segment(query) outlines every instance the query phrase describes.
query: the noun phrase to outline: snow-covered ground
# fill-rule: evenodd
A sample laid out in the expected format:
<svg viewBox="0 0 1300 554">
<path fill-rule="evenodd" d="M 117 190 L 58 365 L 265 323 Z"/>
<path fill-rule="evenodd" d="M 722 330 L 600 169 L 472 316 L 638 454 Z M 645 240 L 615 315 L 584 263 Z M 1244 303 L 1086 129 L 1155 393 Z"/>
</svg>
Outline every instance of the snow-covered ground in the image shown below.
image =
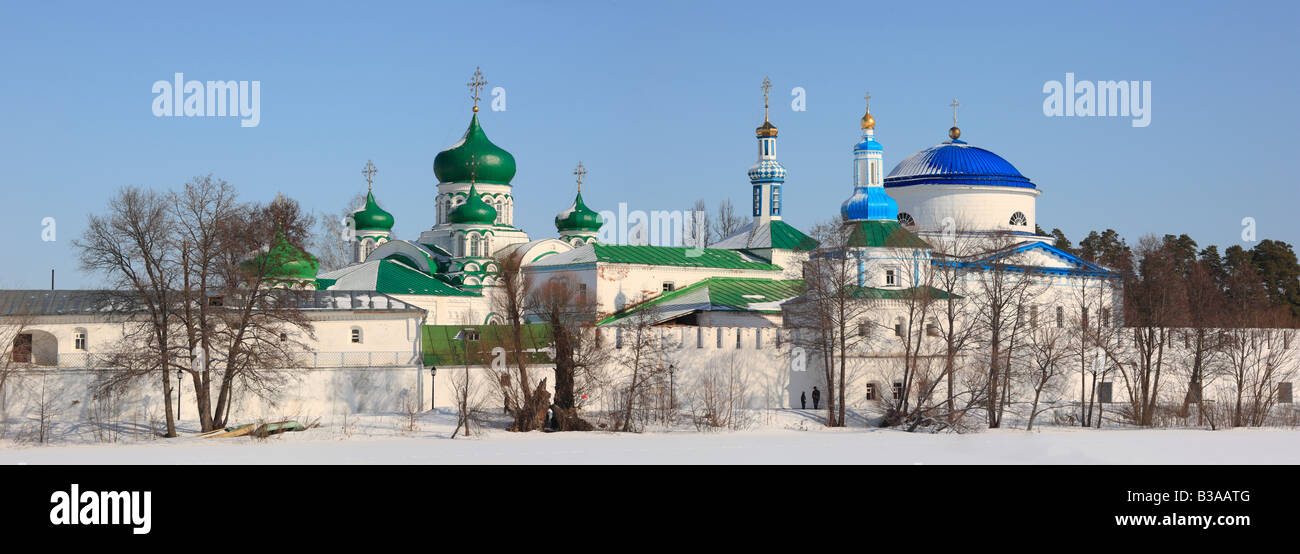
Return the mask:
<svg viewBox="0 0 1300 554">
<path fill-rule="evenodd" d="M 60 443 L 39 446 L 26 441 L 0 440 L 0 464 L 609 464 L 1300 464 L 1300 429 L 1264 429 L 1217 431 L 1178 429 L 1131 429 L 1085 430 L 1051 426 L 1030 432 L 1015 430 L 928 434 L 865 427 L 860 417 L 855 428 L 829 429 L 821 426 L 814 411 L 777 411 L 758 414 L 750 430 L 697 433 L 689 424 L 639 433 L 514 433 L 488 428 L 470 438 L 447 439 L 455 425 L 454 413 L 420 414 L 412 431 L 404 415 L 359 416 L 345 429 L 341 423 L 260 439 L 247 438 L 205 439 L 190 436 L 174 439 L 121 436 L 115 443 L 95 442 L 99 439 L 65 432 Z"/>
</svg>

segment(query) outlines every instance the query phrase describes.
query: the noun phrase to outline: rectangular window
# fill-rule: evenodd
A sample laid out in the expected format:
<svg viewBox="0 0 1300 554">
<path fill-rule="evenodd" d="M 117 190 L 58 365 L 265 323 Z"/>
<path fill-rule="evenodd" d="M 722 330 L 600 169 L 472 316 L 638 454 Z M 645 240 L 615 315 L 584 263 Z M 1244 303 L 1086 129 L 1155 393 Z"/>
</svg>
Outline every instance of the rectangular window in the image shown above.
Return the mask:
<svg viewBox="0 0 1300 554">
<path fill-rule="evenodd" d="M 736 341 L 735 346 L 738 350 L 742 348 L 742 333 L 740 329 L 736 329 Z"/>
<path fill-rule="evenodd" d="M 771 198 L 771 215 L 778 216 L 781 214 L 781 186 L 774 184 L 772 186 Z"/>
<path fill-rule="evenodd" d="M 703 328 L 697 328 L 697 348 L 703 348 Z"/>
<path fill-rule="evenodd" d="M 895 402 L 900 401 L 902 396 L 903 390 L 903 383 L 900 381 L 894 381 L 892 389 L 892 397 Z"/>
<path fill-rule="evenodd" d="M 360 329 L 355 328 L 351 330 L 351 343 L 361 343 L 361 333 Z"/>
<path fill-rule="evenodd" d="M 757 217 L 761 215 L 761 185 L 754 185 L 753 190 L 753 216 Z"/>
<path fill-rule="evenodd" d="M 890 269 L 885 271 L 885 286 L 896 286 L 896 274 L 895 270 Z"/>
<path fill-rule="evenodd" d="M 1103 382 L 1099 384 L 1098 389 L 1099 402 L 1104 403 L 1111 403 L 1113 395 L 1113 382 Z"/>
<path fill-rule="evenodd" d="M 904 327 L 902 323 L 896 323 L 894 330 L 895 332 L 895 336 L 900 338 L 903 337 L 904 330 L 903 327 Z"/>
<path fill-rule="evenodd" d="M 675 286 L 673 282 L 662 282 L 662 292 L 666 293 L 671 292 L 675 290 Z"/>
<path fill-rule="evenodd" d="M 716 331 L 716 348 L 720 349 L 723 348 L 723 331 L 720 327 Z"/>
<path fill-rule="evenodd" d="M 877 393 L 876 383 L 867 383 L 866 388 L 865 399 L 868 401 L 873 401 L 877 400 L 878 391 Z"/>
<path fill-rule="evenodd" d="M 755 328 L 755 349 L 763 349 L 762 338 L 762 328 Z"/>
<path fill-rule="evenodd" d="M 1056 324 L 1057 328 L 1064 328 L 1065 322 L 1064 308 L 1060 306 L 1056 306 Z"/>
<path fill-rule="evenodd" d="M 578 283 L 578 295 L 579 299 L 582 303 L 586 303 L 587 299 L 587 285 L 584 283 Z"/>
<path fill-rule="evenodd" d="M 1278 385 L 1277 402 L 1284 404 L 1292 404 L 1292 382 L 1280 382 Z"/>
<path fill-rule="evenodd" d="M 83 351 L 87 349 L 86 344 L 86 332 L 82 331 L 77 331 L 74 336 L 74 348 L 77 350 L 81 350 Z"/>
<path fill-rule="evenodd" d="M 858 324 L 858 337 L 868 337 L 870 334 L 870 323 L 865 321 Z"/>
<path fill-rule="evenodd" d="M 623 330 L 620 326 L 615 329 L 616 335 L 616 349 L 620 349 L 623 348 Z"/>
<path fill-rule="evenodd" d="M 1099 325 L 1103 327 L 1107 327 L 1111 326 L 1111 314 L 1109 308 L 1103 308 L 1102 311 L 1101 321 L 1100 321 Z"/>
<path fill-rule="evenodd" d="M 1038 328 L 1038 306 L 1031 306 L 1030 311 L 1030 323 L 1031 327 Z"/>
</svg>

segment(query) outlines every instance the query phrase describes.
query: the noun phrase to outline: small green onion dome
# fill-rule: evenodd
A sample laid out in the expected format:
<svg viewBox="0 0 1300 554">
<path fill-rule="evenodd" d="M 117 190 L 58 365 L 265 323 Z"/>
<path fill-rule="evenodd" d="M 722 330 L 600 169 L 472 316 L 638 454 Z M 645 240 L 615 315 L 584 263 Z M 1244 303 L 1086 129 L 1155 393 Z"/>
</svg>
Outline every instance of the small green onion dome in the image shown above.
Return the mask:
<svg viewBox="0 0 1300 554">
<path fill-rule="evenodd" d="M 379 207 L 376 202 L 372 191 L 368 193 L 365 204 L 363 208 L 352 213 L 353 218 L 356 230 L 367 230 L 390 231 L 394 224 L 394 217 L 388 212 Z"/>
<path fill-rule="evenodd" d="M 255 272 L 266 263 L 266 277 L 280 279 L 295 279 L 314 280 L 318 272 L 319 263 L 316 257 L 290 243 L 281 231 L 277 231 L 276 237 L 266 252 L 244 262 L 243 266 L 247 271 Z"/>
<path fill-rule="evenodd" d="M 516 172 L 515 158 L 510 153 L 492 143 L 486 136 L 480 125 L 475 113 L 463 138 L 455 145 L 437 154 L 433 167 L 437 179 L 442 183 L 472 182 L 509 185 Z M 472 161 L 477 164 L 472 173 L 469 163 Z"/>
<path fill-rule="evenodd" d="M 567 210 L 557 215 L 555 219 L 555 224 L 558 231 L 589 231 L 594 232 L 599 230 L 603 224 L 603 219 L 599 214 L 586 206 L 579 191 L 572 206 Z"/>
<path fill-rule="evenodd" d="M 466 201 L 451 211 L 448 217 L 452 223 L 471 224 L 493 224 L 497 217 L 496 209 L 484 201 L 476 190 L 476 186 L 472 184 Z"/>
</svg>

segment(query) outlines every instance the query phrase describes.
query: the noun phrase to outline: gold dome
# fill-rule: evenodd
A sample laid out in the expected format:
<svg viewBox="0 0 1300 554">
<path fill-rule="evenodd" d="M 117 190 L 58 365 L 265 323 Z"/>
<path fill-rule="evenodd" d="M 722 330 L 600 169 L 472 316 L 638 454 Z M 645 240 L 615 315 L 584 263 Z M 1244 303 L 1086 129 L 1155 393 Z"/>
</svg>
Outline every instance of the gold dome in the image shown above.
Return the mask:
<svg viewBox="0 0 1300 554">
<path fill-rule="evenodd" d="M 765 119 L 765 122 L 760 127 L 756 128 L 756 134 L 760 137 L 776 137 L 778 133 L 778 128 L 769 121 Z"/>
<path fill-rule="evenodd" d="M 863 130 L 874 130 L 875 124 L 875 120 L 868 109 L 864 116 L 861 118 L 860 125 Z"/>
<path fill-rule="evenodd" d="M 960 137 L 961 133 L 960 129 L 956 126 L 952 126 L 949 130 L 948 134 L 951 140 L 956 140 Z"/>
</svg>

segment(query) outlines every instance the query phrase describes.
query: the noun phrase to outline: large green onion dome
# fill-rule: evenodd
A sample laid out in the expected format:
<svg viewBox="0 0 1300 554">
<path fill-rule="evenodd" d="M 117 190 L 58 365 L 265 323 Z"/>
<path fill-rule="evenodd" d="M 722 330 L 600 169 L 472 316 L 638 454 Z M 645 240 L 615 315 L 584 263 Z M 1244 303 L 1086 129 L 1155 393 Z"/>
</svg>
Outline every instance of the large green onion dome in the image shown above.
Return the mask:
<svg viewBox="0 0 1300 554">
<path fill-rule="evenodd" d="M 599 230 L 603 224 L 602 217 L 596 212 L 587 207 L 584 202 L 579 191 L 573 204 L 568 210 L 556 215 L 555 224 L 558 231 L 588 231 L 595 232 Z"/>
<path fill-rule="evenodd" d="M 440 183 L 472 182 L 508 185 L 516 172 L 515 158 L 508 152 L 492 143 L 486 136 L 480 125 L 475 113 L 462 140 L 435 156 L 434 167 L 435 175 Z M 472 176 L 470 165 L 471 160 L 477 164 Z"/>
<path fill-rule="evenodd" d="M 451 211 L 448 217 L 452 223 L 467 224 L 485 224 L 490 225 L 494 223 L 497 217 L 496 209 L 484 201 L 476 190 L 476 186 L 472 184 L 466 201 Z"/>
<path fill-rule="evenodd" d="M 394 217 L 388 212 L 379 207 L 376 202 L 372 191 L 368 193 L 364 207 L 356 211 L 352 214 L 356 230 L 391 231 L 394 224 Z"/>
<path fill-rule="evenodd" d="M 312 280 L 316 278 L 319 267 L 319 263 L 314 256 L 290 243 L 281 231 L 277 231 L 276 236 L 267 251 L 251 259 L 244 262 L 243 266 L 247 271 L 255 272 L 264 267 L 265 276 L 276 279 L 295 279 Z"/>
</svg>

